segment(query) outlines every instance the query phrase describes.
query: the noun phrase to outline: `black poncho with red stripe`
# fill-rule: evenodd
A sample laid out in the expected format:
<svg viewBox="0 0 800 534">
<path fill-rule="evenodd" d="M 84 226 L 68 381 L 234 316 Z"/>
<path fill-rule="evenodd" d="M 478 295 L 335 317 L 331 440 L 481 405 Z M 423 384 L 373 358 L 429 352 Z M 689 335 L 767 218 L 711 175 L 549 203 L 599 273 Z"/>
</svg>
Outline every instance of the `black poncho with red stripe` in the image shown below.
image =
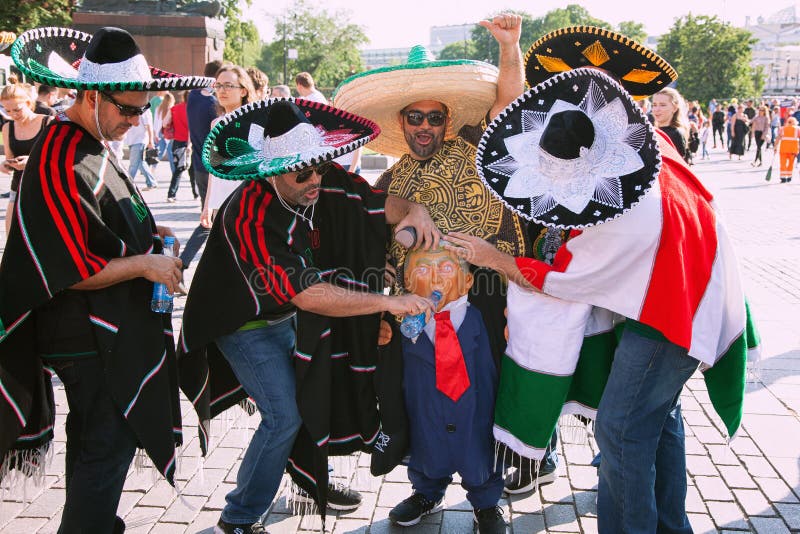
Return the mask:
<svg viewBox="0 0 800 534">
<path fill-rule="evenodd" d="M 212 340 L 233 332 L 255 317 L 268 317 L 292 312 L 291 297 L 321 280 L 358 290 L 382 291 L 386 241 L 385 194 L 371 189 L 365 181 L 337 166 L 323 176 L 321 193 L 313 214 L 314 231 L 303 219 L 281 205 L 267 181 L 252 182 L 234 192 L 221 209 L 194 277 L 185 309 L 179 349 L 181 388 L 197 409 L 200 421 L 200 442 L 205 454 L 209 419 L 247 397 Z M 318 498 L 321 510 L 325 509 L 324 494 L 316 490 L 327 486 L 327 455 L 340 455 L 371 448 L 381 428 L 374 382 L 377 360 L 378 315 L 336 319 L 299 310 L 296 351 L 294 357 L 297 385 L 297 401 L 303 424 L 289 462 L 289 471 L 296 483 Z"/>
<path fill-rule="evenodd" d="M 153 284 L 142 277 L 97 290 L 80 292 L 68 288 L 100 271 L 114 258 L 161 252 L 161 245 L 152 215 L 115 157 L 84 129 L 62 117 L 49 126 L 31 152 L 16 201 L 15 217 L 0 266 L 0 455 L 5 470 L 19 466 L 20 451 L 41 451 L 52 438 L 54 415 L 50 374 L 41 360 L 44 306 L 70 293 L 71 298 L 86 299 L 81 317 L 69 317 L 86 334 L 84 342 L 103 359 L 108 387 L 117 407 L 160 472 L 172 483 L 174 471 L 175 443 L 181 443 L 176 366 L 170 315 L 151 312 L 150 305 Z"/>
</svg>

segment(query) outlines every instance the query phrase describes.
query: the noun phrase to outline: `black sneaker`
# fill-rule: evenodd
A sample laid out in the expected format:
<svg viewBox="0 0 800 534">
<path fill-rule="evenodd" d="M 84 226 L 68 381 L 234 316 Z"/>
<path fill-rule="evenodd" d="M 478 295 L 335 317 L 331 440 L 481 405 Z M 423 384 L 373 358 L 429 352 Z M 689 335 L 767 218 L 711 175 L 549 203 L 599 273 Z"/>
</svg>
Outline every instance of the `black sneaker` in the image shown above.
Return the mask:
<svg viewBox="0 0 800 534">
<path fill-rule="evenodd" d="M 474 521 L 477 525 L 478 534 L 508 534 L 508 525 L 503 516 L 503 510 L 498 506 L 478 510 L 474 510 Z"/>
<path fill-rule="evenodd" d="M 436 512 L 442 500 L 436 502 L 429 500 L 419 493 L 414 493 L 408 498 L 404 500 L 393 508 L 389 514 L 389 519 L 394 523 L 401 526 L 410 526 L 418 524 L 423 516 Z"/>
<path fill-rule="evenodd" d="M 252 524 L 238 524 L 228 523 L 220 519 L 214 529 L 214 534 L 268 534 L 262 523 L 258 521 Z"/>
<path fill-rule="evenodd" d="M 339 511 L 351 511 L 357 509 L 360 505 L 362 501 L 362 497 L 360 493 L 350 489 L 339 483 L 328 483 L 327 506 L 331 509 Z M 314 501 L 304 490 L 300 489 L 293 497 L 293 501 L 297 503 L 310 503 Z"/>
<path fill-rule="evenodd" d="M 536 487 L 548 484 L 553 483 L 557 477 L 557 464 L 547 461 L 540 462 L 538 470 L 536 470 L 532 461 L 523 459 L 521 465 L 511 474 L 506 477 L 504 481 L 504 490 L 510 494 L 520 494 L 534 491 Z"/>
</svg>

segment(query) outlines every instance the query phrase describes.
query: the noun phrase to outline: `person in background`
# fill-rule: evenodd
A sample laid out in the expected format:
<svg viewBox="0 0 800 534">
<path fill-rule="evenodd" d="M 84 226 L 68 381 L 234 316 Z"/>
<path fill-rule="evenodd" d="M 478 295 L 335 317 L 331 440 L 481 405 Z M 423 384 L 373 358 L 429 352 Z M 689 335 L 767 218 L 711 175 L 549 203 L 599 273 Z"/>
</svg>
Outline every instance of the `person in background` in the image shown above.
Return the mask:
<svg viewBox="0 0 800 534">
<path fill-rule="evenodd" d="M 652 109 L 655 120 L 655 125 L 665 133 L 676 148 L 681 157 L 688 161 L 687 146 L 688 128 L 687 124 L 686 113 L 683 107 L 683 99 L 676 89 L 667 87 L 656 93 L 653 97 L 653 102 Z"/>
<path fill-rule="evenodd" d="M 263 100 L 269 97 L 269 77 L 262 71 L 255 67 L 248 67 L 246 71 L 252 82 L 254 89 L 254 93 L 252 101 Z"/>
<path fill-rule="evenodd" d="M 185 93 L 181 91 L 175 99 L 176 103 L 171 109 L 169 123 L 173 131 L 172 150 L 172 175 L 167 197 L 167 202 L 175 203 L 177 192 L 182 174 L 188 168 L 189 162 L 189 134 L 188 123 L 185 99 Z"/>
<path fill-rule="evenodd" d="M 295 76 L 296 89 L 300 98 L 324 104 L 328 103 L 327 99 L 320 91 L 316 89 L 314 80 L 310 73 L 306 72 L 301 72 Z"/>
<path fill-rule="evenodd" d="M 770 131 L 770 121 L 768 108 L 764 105 L 763 105 L 758 108 L 758 113 L 753 119 L 751 123 L 751 130 L 755 138 L 756 146 L 756 152 L 754 160 L 751 165 L 754 166 L 762 166 L 762 145 L 769 139 Z"/>
<path fill-rule="evenodd" d="M 277 85 L 272 87 L 270 97 L 273 98 L 288 98 L 292 97 L 290 88 L 286 85 Z"/>
<path fill-rule="evenodd" d="M 37 89 L 37 94 L 35 106 L 35 113 L 43 115 L 53 116 L 57 114 L 54 107 L 58 98 L 58 90 L 57 88 L 45 85 L 39 85 Z"/>
<path fill-rule="evenodd" d="M 7 85 L 0 93 L 0 102 L 11 120 L 2 125 L 2 137 L 4 141 L 5 158 L 0 169 L 7 173 L 12 173 L 12 178 L 8 205 L 6 210 L 5 225 L 6 235 L 8 237 L 14 215 L 14 206 L 22 175 L 34 144 L 44 130 L 49 120 L 49 114 L 38 114 L 34 112 L 33 87 L 28 84 L 19 84 Z"/>
<path fill-rule="evenodd" d="M 753 99 L 749 99 L 745 101 L 745 106 L 743 112 L 749 124 L 750 124 L 757 114 L 756 110 L 753 106 Z M 746 150 L 749 151 L 751 147 L 752 143 L 753 135 L 753 131 L 751 127 L 747 133 L 747 145 Z"/>
<path fill-rule="evenodd" d="M 248 74 L 242 67 L 235 65 L 226 65 L 219 69 L 216 76 L 216 82 L 213 87 L 219 103 L 218 115 L 227 114 L 248 103 L 254 101 L 255 90 Z M 200 219 L 201 225 L 207 228 L 211 228 L 214 211 L 220 208 L 229 195 L 241 184 L 237 181 L 221 179 L 211 175 L 206 190 L 206 197 Z M 218 120 L 218 116 L 211 124 L 212 129 Z"/>
<path fill-rule="evenodd" d="M 158 183 L 144 158 L 146 149 L 151 149 L 155 147 L 155 140 L 153 132 L 152 116 L 149 112 L 141 115 L 140 119 L 136 125 L 131 126 L 124 138 L 124 142 L 129 148 L 129 165 L 128 169 L 131 181 L 134 181 L 140 169 L 145 178 L 146 185 L 143 189 L 144 192 L 158 187 Z"/>
<path fill-rule="evenodd" d="M 171 92 L 167 91 L 162 98 L 161 102 L 154 113 L 153 120 L 153 128 L 157 141 L 156 147 L 158 151 L 158 155 L 159 159 L 165 159 L 169 162 L 171 173 L 173 173 L 175 169 L 172 159 L 172 143 L 174 136 L 174 131 L 169 134 L 169 139 L 165 138 L 164 125 L 169 124 L 171 120 L 171 116 L 170 112 L 175 102 L 175 98 Z M 195 198 L 197 197 L 195 192 Z"/>
<path fill-rule="evenodd" d="M 786 120 L 786 125 L 780 128 L 775 144 L 775 151 L 779 153 L 780 163 L 780 175 L 781 183 L 786 183 L 791 182 L 795 161 L 795 159 L 800 151 L 800 128 L 798 128 L 798 121 L 793 116 L 789 116 Z"/>
<path fill-rule="evenodd" d="M 737 155 L 740 161 L 745 151 L 746 136 L 749 130 L 748 120 L 744 112 L 744 106 L 740 104 L 736 109 L 736 113 L 729 121 L 729 126 L 732 137 L 729 148 L 729 159 L 732 159 L 732 155 Z"/>
<path fill-rule="evenodd" d="M 774 148 L 778 131 L 781 126 L 780 107 L 775 105 L 772 109 L 770 124 L 770 136 L 767 143 L 767 148 Z"/>
<path fill-rule="evenodd" d="M 725 125 L 725 113 L 722 106 L 716 106 L 714 112 L 711 112 L 712 138 L 712 148 L 717 148 L 716 142 L 717 136 L 718 134 L 721 146 L 724 146 L 725 142 L 723 137 L 723 133 Z"/>
</svg>

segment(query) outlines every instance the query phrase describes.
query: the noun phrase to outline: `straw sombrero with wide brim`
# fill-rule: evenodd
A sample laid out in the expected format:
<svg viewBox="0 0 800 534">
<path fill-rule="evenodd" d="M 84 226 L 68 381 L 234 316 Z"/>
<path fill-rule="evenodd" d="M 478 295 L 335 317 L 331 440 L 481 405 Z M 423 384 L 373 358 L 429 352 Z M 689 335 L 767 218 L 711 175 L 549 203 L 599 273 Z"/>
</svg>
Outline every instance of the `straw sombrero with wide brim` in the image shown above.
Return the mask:
<svg viewBox="0 0 800 534">
<path fill-rule="evenodd" d="M 253 180 L 297 171 L 326 162 L 354 150 L 375 138 L 380 132 L 379 127 L 367 119 L 327 105 L 302 99 L 277 98 L 250 103 L 226 115 L 213 127 L 204 144 L 202 154 L 203 163 L 212 174 L 220 178 L 232 180 Z"/>
<path fill-rule="evenodd" d="M 0 31 L 0 51 L 2 51 L 9 47 L 14 42 L 16 38 L 16 34 L 12 32 L 6 31 Z"/>
<path fill-rule="evenodd" d="M 559 74 L 532 88 L 513 102 L 489 124 L 478 146 L 476 160 L 479 175 L 490 191 L 510 209 L 527 220 L 562 229 L 577 229 L 604 223 L 620 216 L 635 206 L 650 189 L 657 178 L 662 165 L 654 129 L 630 95 L 612 78 L 595 69 L 582 68 Z"/>
<path fill-rule="evenodd" d="M 107 27 L 101 28 L 93 35 L 68 28 L 46 27 L 26 31 L 15 41 L 11 49 L 11 55 L 18 68 L 27 76 L 35 81 L 49 86 L 82 90 L 131 91 L 180 90 L 212 86 L 215 79 L 197 76 L 184 76 L 164 71 L 148 65 L 132 36 L 126 31 L 119 28 Z"/>
<path fill-rule="evenodd" d="M 652 50 L 621 34 L 602 28 L 591 26 L 573 26 L 555 30 L 535 41 L 525 56 L 525 70 L 527 83 L 531 86 L 538 84 L 555 74 L 582 67 L 598 67 L 612 73 L 635 99 L 640 99 L 656 93 L 677 79 L 677 73 L 671 65 Z"/>
<path fill-rule="evenodd" d="M 409 152 L 400 124 L 400 111 L 411 103 L 426 100 L 438 101 L 447 106 L 450 120 L 445 137 L 450 139 L 465 125 L 479 124 L 495 102 L 498 70 L 495 66 L 484 62 L 471 60 L 436 60 L 428 50 L 421 46 L 415 46 L 409 54 L 407 63 L 372 70 L 352 76 L 341 83 L 335 92 L 333 99 L 334 106 L 367 118 L 378 124 L 383 134 L 370 144 L 368 148 L 397 158 Z"/>
</svg>

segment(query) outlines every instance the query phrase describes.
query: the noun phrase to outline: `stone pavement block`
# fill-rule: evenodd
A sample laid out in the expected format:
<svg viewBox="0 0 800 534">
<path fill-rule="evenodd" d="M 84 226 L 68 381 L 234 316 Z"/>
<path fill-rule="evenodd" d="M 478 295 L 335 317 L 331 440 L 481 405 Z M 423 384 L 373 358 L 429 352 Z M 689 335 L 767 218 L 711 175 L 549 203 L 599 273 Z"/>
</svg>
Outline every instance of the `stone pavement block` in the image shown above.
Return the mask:
<svg viewBox="0 0 800 534">
<path fill-rule="evenodd" d="M 740 465 L 740 461 L 730 446 L 726 445 L 708 445 L 707 448 L 713 463 L 717 465 Z"/>
<path fill-rule="evenodd" d="M 761 491 L 757 490 L 741 489 L 734 489 L 733 491 L 737 500 L 748 516 L 765 516 L 770 517 L 776 515 L 774 508 L 768 502 Z"/>
<path fill-rule="evenodd" d="M 235 484 L 221 483 L 203 505 L 203 509 L 208 510 L 222 510 L 226 504 L 225 497 L 229 492 L 235 489 Z"/>
<path fill-rule="evenodd" d="M 707 504 L 709 512 L 718 528 L 723 528 L 741 530 L 748 530 L 749 526 L 741 510 L 736 503 L 728 502 L 709 501 Z"/>
<path fill-rule="evenodd" d="M 685 422 L 689 425 L 693 427 L 698 426 L 713 426 L 710 420 L 706 414 L 701 410 L 688 410 L 682 409 L 682 414 Z"/>
<path fill-rule="evenodd" d="M 38 518 L 44 518 L 49 519 L 58 510 L 63 507 L 65 498 L 65 490 L 58 488 L 49 488 L 43 492 L 40 496 L 31 502 L 21 513 L 19 517 Z"/>
<path fill-rule="evenodd" d="M 210 496 L 225 477 L 227 473 L 227 469 L 214 469 L 206 468 L 201 472 L 197 472 L 181 490 L 182 495 Z"/>
<path fill-rule="evenodd" d="M 31 533 L 35 532 L 47 523 L 48 519 L 39 517 L 28 517 L 24 518 L 20 517 L 13 520 L 0 530 L 0 533 L 5 534 L 12 534 Z"/>
<path fill-rule="evenodd" d="M 444 509 L 440 506 L 436 512 L 423 516 L 419 524 L 435 525 L 439 525 L 443 522 Z M 373 516 L 373 524 L 384 521 L 392 522 L 388 519 L 391 508 L 385 507 L 376 507 Z"/>
<path fill-rule="evenodd" d="M 730 488 L 734 488 L 755 489 L 757 486 L 747 471 L 742 466 L 719 466 L 719 470 L 724 480 Z"/>
<path fill-rule="evenodd" d="M 701 497 L 696 487 L 696 486 L 691 485 L 687 487 L 686 506 L 686 511 L 689 513 L 696 513 L 705 514 L 707 510 L 706 506 Z"/>
<path fill-rule="evenodd" d="M 775 505 L 780 515 L 787 523 L 790 529 L 795 530 L 800 530 L 800 504 L 794 504 L 776 503 Z"/>
<path fill-rule="evenodd" d="M 391 483 L 385 482 L 381 487 L 377 502 L 377 506 L 382 507 L 387 507 L 391 508 L 395 506 L 403 500 L 409 497 L 412 493 L 411 488 L 409 484 Z"/>
<path fill-rule="evenodd" d="M 380 489 L 385 477 L 373 477 L 370 472 L 368 467 L 359 467 L 349 484 L 350 488 L 363 493 L 366 492 L 377 493 Z"/>
<path fill-rule="evenodd" d="M 121 495 L 117 510 L 117 515 L 124 518 L 137 504 L 143 498 L 145 494 L 141 492 L 127 491 L 123 491 Z"/>
<path fill-rule="evenodd" d="M 574 490 L 597 490 L 598 480 L 597 468 L 590 466 L 567 466 L 566 472 L 567 470 L 569 473 L 569 482 Z M 560 468 L 563 473 L 565 470 Z"/>
<path fill-rule="evenodd" d="M 720 477 L 711 477 L 699 476 L 694 479 L 699 492 L 703 499 L 708 505 L 708 501 L 734 501 L 733 496 L 723 481 Z"/>
<path fill-rule="evenodd" d="M 778 518 L 770 518 L 752 517 L 750 520 L 757 534 L 789 534 L 789 531 L 784 522 Z"/>
<path fill-rule="evenodd" d="M 466 494 L 466 490 L 460 486 L 450 485 L 447 489 L 444 498 L 444 507 L 448 510 L 472 511 L 472 506 L 467 499 Z"/>
<path fill-rule="evenodd" d="M 231 467 L 226 475 L 224 479 L 225 482 L 236 483 L 238 472 L 241 465 L 241 460 L 237 460 Z"/>
<path fill-rule="evenodd" d="M 390 472 L 383 476 L 386 482 L 390 482 L 405 483 L 409 482 L 407 471 L 407 467 L 401 465 L 396 467 Z"/>
<path fill-rule="evenodd" d="M 707 453 L 706 448 L 696 437 L 692 436 L 687 436 L 685 439 L 685 446 L 686 454 L 697 455 L 704 455 Z"/>
<path fill-rule="evenodd" d="M 332 534 L 367 534 L 369 531 L 369 525 L 357 520 L 338 518 L 333 529 Z"/>
<path fill-rule="evenodd" d="M 210 511 L 202 510 L 195 518 L 185 531 L 188 534 L 213 534 L 213 528 L 219 520 L 220 516 L 219 512 L 215 511 Z M 278 534 L 281 530 L 272 530 L 272 534 Z M 284 533 L 293 532 L 297 529 L 290 531 L 283 531 Z"/>
<path fill-rule="evenodd" d="M 372 517 L 377 504 L 377 493 L 362 493 L 362 503 L 357 509 L 345 512 L 339 512 L 340 519 L 357 519 L 364 520 L 368 522 Z"/>
<path fill-rule="evenodd" d="M 718 532 L 710 516 L 706 514 L 692 514 L 688 514 L 689 521 L 693 531 L 693 534 L 717 534 Z"/>
<path fill-rule="evenodd" d="M 155 525 L 149 532 L 149 534 L 178 534 L 182 533 L 187 532 L 187 525 L 175 523 L 163 522 Z"/>
<path fill-rule="evenodd" d="M 695 437 L 703 444 L 725 444 L 726 440 L 716 427 L 710 426 L 712 427 L 691 427 Z"/>
<path fill-rule="evenodd" d="M 458 534 L 472 531 L 474 526 L 473 514 L 470 507 L 470 511 L 459 511 L 447 510 L 444 512 L 441 527 L 441 534 Z"/>
<path fill-rule="evenodd" d="M 796 464 L 798 449 L 800 443 L 800 421 L 796 416 L 756 415 L 746 415 L 746 426 L 750 435 L 753 440 L 768 458 L 792 458 Z M 776 429 L 780 429 L 780 439 L 776 439 Z"/>
<path fill-rule="evenodd" d="M 745 437 L 737 437 L 731 441 L 730 445 L 734 452 L 739 456 L 763 456 L 763 453 L 758 448 L 751 438 Z"/>
<path fill-rule="evenodd" d="M 708 456 L 704 455 L 686 455 L 686 464 L 688 473 L 693 476 L 717 476 L 718 473 L 717 469 Z"/>
<path fill-rule="evenodd" d="M 769 460 L 781 476 L 793 489 L 796 495 L 800 495 L 800 463 L 798 462 L 798 458 L 774 458 L 768 456 Z M 800 449 L 800 442 L 795 443 L 796 448 Z"/>
<path fill-rule="evenodd" d="M 597 504 L 596 506 L 597 495 L 597 491 L 580 491 L 574 493 L 574 497 L 576 505 L 576 509 L 579 516 L 583 517 L 592 516 L 596 516 L 597 512 Z"/>
<path fill-rule="evenodd" d="M 569 481 L 566 477 L 560 476 L 551 484 L 540 486 L 539 490 L 543 502 L 560 503 L 572 503 L 573 499 L 572 492 Z"/>
<path fill-rule="evenodd" d="M 158 482 L 140 499 L 139 504 L 146 506 L 169 506 L 176 497 L 176 490 L 164 479 Z"/>
<path fill-rule="evenodd" d="M 744 405 L 745 420 L 750 421 L 750 414 L 780 415 L 788 413 L 783 405 L 768 388 L 756 386 L 756 389 L 750 389 L 747 391 Z M 762 361 L 763 364 L 770 365 L 777 359 L 771 358 L 766 360 Z"/>
<path fill-rule="evenodd" d="M 545 524 L 543 515 L 537 514 L 514 514 L 511 521 L 512 529 L 514 534 L 534 534 L 542 532 L 545 532 Z"/>
<path fill-rule="evenodd" d="M 28 503 L 10 501 L 4 500 L 0 505 L 0 529 L 2 527 L 20 514 L 24 508 L 28 506 Z"/>
<path fill-rule="evenodd" d="M 548 531 L 559 532 L 580 532 L 580 528 L 577 519 L 574 506 L 563 504 L 547 504 L 544 509 L 544 515 L 545 521 Z"/>
<path fill-rule="evenodd" d="M 387 519 L 381 519 L 381 520 L 373 522 L 369 530 L 370 534 L 400 534 L 407 533 L 407 528 L 394 525 Z M 440 530 L 440 524 L 432 524 L 422 522 L 412 527 L 413 531 L 413 534 L 439 534 Z"/>
<path fill-rule="evenodd" d="M 222 469 L 229 470 L 231 465 L 237 461 L 243 453 L 242 448 L 217 447 L 205 458 L 204 467 L 208 469 Z"/>
<path fill-rule="evenodd" d="M 37 531 L 37 534 L 56 534 L 60 526 L 63 510 L 63 509 L 57 512 L 46 524 Z"/>
<path fill-rule="evenodd" d="M 570 465 L 584 465 L 588 466 L 591 462 L 595 455 L 595 454 L 590 446 L 585 444 L 565 444 L 563 448 L 563 454 L 564 462 Z"/>
<path fill-rule="evenodd" d="M 509 499 L 511 503 L 511 508 L 514 513 L 529 514 L 535 513 L 536 514 L 542 513 L 542 506 L 540 494 L 537 492 L 531 492 L 524 494 L 509 495 Z"/>
<path fill-rule="evenodd" d="M 792 491 L 782 479 L 764 478 L 756 477 L 755 480 L 770 502 L 778 502 L 797 503 L 798 499 Z"/>
<path fill-rule="evenodd" d="M 580 517 L 579 520 L 582 534 L 597 534 L 598 532 L 597 519 L 594 517 Z"/>
<path fill-rule="evenodd" d="M 135 533 L 136 534 L 149 532 L 150 529 L 155 525 L 166 510 L 164 507 L 150 507 L 140 506 L 133 509 L 128 515 L 123 518 L 126 524 L 125 534 Z"/>
<path fill-rule="evenodd" d="M 778 475 L 768 461 L 764 457 L 742 456 L 741 459 L 751 476 L 755 477 L 778 478 Z"/>
<path fill-rule="evenodd" d="M 181 499 L 178 499 L 173 502 L 159 520 L 172 523 L 181 523 L 190 524 L 203 508 L 204 504 L 208 498 L 201 496 L 185 496 Z"/>
<path fill-rule="evenodd" d="M 163 480 L 163 478 L 154 467 L 137 468 L 133 466 L 131 466 L 125 482 L 124 489 L 130 491 L 137 491 L 146 492 L 155 485 L 158 480 Z"/>
</svg>

